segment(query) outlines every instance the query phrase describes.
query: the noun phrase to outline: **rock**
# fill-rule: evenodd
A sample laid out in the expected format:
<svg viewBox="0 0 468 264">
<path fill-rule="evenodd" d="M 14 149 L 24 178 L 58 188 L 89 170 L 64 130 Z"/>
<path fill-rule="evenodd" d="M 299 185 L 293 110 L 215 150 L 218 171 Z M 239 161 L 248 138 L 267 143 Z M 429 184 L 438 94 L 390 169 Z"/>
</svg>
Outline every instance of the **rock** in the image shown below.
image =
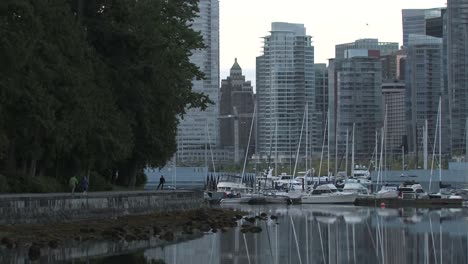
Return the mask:
<svg viewBox="0 0 468 264">
<path fill-rule="evenodd" d="M 10 249 L 14 248 L 16 244 L 11 238 L 5 237 L 3 239 L 2 237 L 1 244 L 5 245 L 8 249 Z"/>
<path fill-rule="evenodd" d="M 92 228 L 88 228 L 86 227 L 84 228 L 80 228 L 80 233 L 93 233 L 96 231 Z"/>
<path fill-rule="evenodd" d="M 153 226 L 153 235 L 155 236 L 160 234 L 161 232 L 161 228 L 160 228 L 157 226 Z"/>
<path fill-rule="evenodd" d="M 53 249 L 57 248 L 59 244 L 58 240 L 51 240 L 50 242 L 49 240 L 48 246 Z"/>
<path fill-rule="evenodd" d="M 162 239 L 170 242 L 173 241 L 174 241 L 175 237 L 174 233 L 171 231 L 167 231 L 167 232 L 159 237 Z"/>
<path fill-rule="evenodd" d="M 248 230 L 252 233 L 258 233 L 262 232 L 262 228 L 258 226 L 253 226 Z"/>
<path fill-rule="evenodd" d="M 278 217 L 274 215 L 272 215 L 269 217 L 273 220 L 279 219 L 278 218 Z"/>
<path fill-rule="evenodd" d="M 255 217 L 251 217 L 246 219 L 248 222 L 255 223 L 256 219 Z"/>
<path fill-rule="evenodd" d="M 214 233 L 217 233 L 219 231 L 215 228 L 214 227 L 211 231 Z"/>
<path fill-rule="evenodd" d="M 34 244 L 32 245 L 31 245 L 28 252 L 28 256 L 31 261 L 34 261 L 39 259 L 41 255 L 41 250 L 39 246 L 35 244 Z"/>
<path fill-rule="evenodd" d="M 209 225 L 205 224 L 206 225 L 202 225 L 199 229 L 203 232 L 208 232 L 212 229 L 211 228 Z"/>
<path fill-rule="evenodd" d="M 229 230 L 226 228 L 222 228 L 221 231 L 223 233 L 227 232 Z"/>
<path fill-rule="evenodd" d="M 137 237 L 131 234 L 129 234 L 125 236 L 125 240 L 128 242 L 130 242 L 138 239 L 137 238 Z"/>
<path fill-rule="evenodd" d="M 263 212 L 263 213 L 260 214 L 260 216 L 264 218 L 267 217 L 267 214 Z"/>
<path fill-rule="evenodd" d="M 242 228 L 240 231 L 240 232 L 245 233 L 249 232 L 249 228 Z"/>
<path fill-rule="evenodd" d="M 235 218 L 238 220 L 242 219 L 243 217 L 243 216 L 238 214 L 234 216 L 236 217 Z"/>
</svg>

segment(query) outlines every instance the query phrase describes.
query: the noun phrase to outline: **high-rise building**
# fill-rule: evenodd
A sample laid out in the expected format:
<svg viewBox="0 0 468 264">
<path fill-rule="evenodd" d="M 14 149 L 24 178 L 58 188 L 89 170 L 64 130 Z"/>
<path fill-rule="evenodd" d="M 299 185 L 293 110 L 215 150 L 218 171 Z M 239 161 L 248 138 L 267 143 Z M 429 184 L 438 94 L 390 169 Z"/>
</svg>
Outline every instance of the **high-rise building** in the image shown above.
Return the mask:
<svg viewBox="0 0 468 264">
<path fill-rule="evenodd" d="M 347 56 L 345 55 L 346 50 L 352 50 L 363 49 L 371 51 L 379 51 L 380 56 L 388 55 L 398 50 L 398 42 L 379 42 L 378 39 L 373 39 L 369 38 L 367 39 L 360 39 L 350 43 L 340 44 L 335 46 L 335 59 L 343 59 Z M 375 55 L 377 54 L 372 54 Z"/>
<path fill-rule="evenodd" d="M 392 53 L 392 54 L 380 56 L 380 59 L 382 63 L 382 78 L 383 82 L 392 82 L 397 81 L 404 80 L 404 68 L 405 64 L 404 64 L 406 57 L 405 53 L 402 49 L 397 51 Z"/>
<path fill-rule="evenodd" d="M 316 118 L 314 116 L 315 111 L 314 72 L 314 48 L 312 44 L 312 37 L 306 34 L 306 30 L 303 24 L 297 24 L 274 22 L 269 35 L 264 37 L 263 55 L 257 57 L 256 69 L 257 73 L 256 80 L 258 113 L 257 130 L 257 158 L 264 160 L 277 158 L 278 162 L 283 162 L 295 160 L 298 147 L 300 142 L 300 158 L 304 157 L 306 150 L 310 155 L 311 136 L 315 127 Z"/>
<path fill-rule="evenodd" d="M 386 83 L 382 83 L 382 93 L 384 105 L 384 109 L 386 109 L 387 122 L 386 151 L 387 154 L 400 155 L 402 146 L 404 147 L 404 151 L 407 152 L 406 134 L 405 109 L 405 82 L 388 82 Z"/>
<path fill-rule="evenodd" d="M 430 9 L 403 9 L 402 12 L 403 38 L 403 46 L 407 47 L 408 43 L 410 34 L 421 35 L 427 35 L 437 37 L 442 37 L 443 31 L 443 16 L 445 12 L 445 8 L 434 8 Z"/>
<path fill-rule="evenodd" d="M 379 56 L 379 50 L 355 49 L 349 49 L 344 51 L 345 57 L 342 59 L 330 60 L 329 69 L 329 104 L 330 122 L 329 126 L 330 132 L 330 151 L 334 157 L 330 157 L 335 160 L 335 174 L 340 168 L 340 160 L 343 160 L 346 148 L 346 133 L 350 134 L 355 123 L 355 155 L 358 160 L 363 161 L 367 161 L 371 159 L 375 146 L 375 134 L 382 126 L 383 122 L 382 93 L 381 89 L 382 77 L 382 66 Z"/>
<path fill-rule="evenodd" d="M 251 130 L 254 107 L 254 99 L 253 88 L 250 81 L 246 81 L 242 74 L 242 70 L 236 59 L 230 71 L 230 76 L 221 81 L 220 112 L 220 142 L 221 148 L 232 148 L 234 151 L 234 162 L 237 163 L 243 159 L 246 150 L 249 144 L 250 153 L 249 156 L 253 154 L 255 144 L 254 139 L 255 133 Z M 251 136 L 250 143 L 248 141 Z"/>
<path fill-rule="evenodd" d="M 205 74 L 205 80 L 193 80 L 193 91 L 205 93 L 214 103 L 204 111 L 189 109 L 184 117 L 180 122 L 178 129 L 177 140 L 177 159 L 186 164 L 197 164 L 206 160 L 207 149 L 215 148 L 219 143 L 218 135 L 219 127 L 218 123 L 219 109 L 219 4 L 219 0 L 200 0 L 199 5 L 199 16 L 195 18 L 192 24 L 193 29 L 200 32 L 203 38 L 205 48 L 200 50 L 194 50 L 190 60 L 200 68 Z"/>
<path fill-rule="evenodd" d="M 315 79 L 315 102 L 318 121 L 317 131 L 315 136 L 312 136 L 317 139 L 315 144 L 315 148 L 314 152 L 321 152 L 327 117 L 328 109 L 328 69 L 326 63 L 319 63 L 314 65 Z"/>
<path fill-rule="evenodd" d="M 448 0 L 447 5 L 447 50 L 448 82 L 449 105 L 451 129 L 451 150 L 453 155 L 461 155 L 465 152 L 468 145 L 465 139 L 466 132 L 466 124 L 468 116 L 468 2 L 465 0 Z"/>
<path fill-rule="evenodd" d="M 401 156 L 401 147 L 404 147 L 404 151 L 408 152 L 405 116 L 405 68 L 406 56 L 404 50 L 399 50 L 389 55 L 381 56 L 380 59 L 382 63 L 382 86 L 383 106 L 384 110 L 386 109 L 387 124 L 386 135 L 386 153 Z"/>
<path fill-rule="evenodd" d="M 408 132 L 409 150 L 416 153 L 422 150 L 423 143 L 423 127 L 425 127 L 427 119 L 428 145 L 434 144 L 435 133 L 437 125 L 439 102 L 441 98 L 444 103 L 446 95 L 443 92 L 443 68 L 442 39 L 425 35 L 416 35 L 410 34 L 406 49 L 407 53 L 406 82 L 406 117 Z M 442 130 L 444 134 L 447 134 L 449 112 L 442 111 Z M 443 153 L 449 153 L 449 137 L 443 137 Z"/>
</svg>

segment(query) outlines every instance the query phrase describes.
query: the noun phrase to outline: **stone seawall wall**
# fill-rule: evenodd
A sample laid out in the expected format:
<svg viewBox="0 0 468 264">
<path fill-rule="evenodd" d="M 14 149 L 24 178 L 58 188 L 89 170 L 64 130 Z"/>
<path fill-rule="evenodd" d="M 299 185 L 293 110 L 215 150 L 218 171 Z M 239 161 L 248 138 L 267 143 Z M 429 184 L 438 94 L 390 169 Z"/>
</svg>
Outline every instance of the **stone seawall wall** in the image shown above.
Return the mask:
<svg viewBox="0 0 468 264">
<path fill-rule="evenodd" d="M 99 192 L 84 194 L 57 193 L 53 194 L 22 194 L 0 195 L 0 225 L 19 223 L 50 223 L 69 222 L 82 220 L 106 218 L 112 218 L 127 215 L 135 215 L 148 214 L 153 212 L 192 209 L 199 208 L 204 205 L 204 201 L 203 192 L 199 191 L 178 190 L 176 191 L 139 191 L 117 192 Z"/>
</svg>

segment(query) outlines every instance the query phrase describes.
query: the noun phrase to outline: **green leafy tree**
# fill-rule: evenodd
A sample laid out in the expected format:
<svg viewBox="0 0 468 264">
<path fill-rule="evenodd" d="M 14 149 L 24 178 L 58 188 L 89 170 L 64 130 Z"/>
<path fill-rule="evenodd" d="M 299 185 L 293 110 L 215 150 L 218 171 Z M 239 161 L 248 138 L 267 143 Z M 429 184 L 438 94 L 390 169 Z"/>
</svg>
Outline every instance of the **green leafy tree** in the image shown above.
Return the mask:
<svg viewBox="0 0 468 264">
<path fill-rule="evenodd" d="M 197 1 L 165 1 L 161 0 L 123 1 L 83 1 L 75 1 L 76 12 L 81 15 L 88 33 L 88 39 L 110 70 L 111 84 L 117 97 L 117 104 L 131 125 L 134 144 L 130 157 L 120 164 L 119 182 L 134 187 L 137 173 L 147 166 L 154 167 L 164 166 L 167 160 L 171 158 L 176 149 L 176 137 L 178 117 L 182 117 L 188 107 L 205 108 L 210 101 L 206 95 L 192 92 L 192 79 L 202 79 L 203 74 L 189 59 L 194 49 L 204 48 L 200 34 L 191 29 L 190 23 L 198 11 Z"/>
</svg>

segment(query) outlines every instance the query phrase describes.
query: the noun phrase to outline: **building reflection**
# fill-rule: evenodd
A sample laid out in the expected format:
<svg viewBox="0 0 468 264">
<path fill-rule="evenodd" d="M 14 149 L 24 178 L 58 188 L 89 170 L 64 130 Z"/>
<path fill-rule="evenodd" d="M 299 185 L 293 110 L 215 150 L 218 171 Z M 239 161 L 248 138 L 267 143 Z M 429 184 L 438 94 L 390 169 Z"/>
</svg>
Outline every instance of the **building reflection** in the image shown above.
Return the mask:
<svg viewBox="0 0 468 264">
<path fill-rule="evenodd" d="M 240 232 L 240 228 L 236 228 L 224 233 L 208 235 L 196 240 L 169 246 L 164 248 L 147 250 L 144 255 L 148 260 L 162 259 L 167 263 L 232 263 L 236 264 L 251 263 L 267 264 L 300 263 L 442 263 L 468 263 L 468 221 L 468 209 L 446 209 L 439 210 L 419 209 L 388 209 L 339 206 L 304 206 L 255 206 L 237 207 L 237 209 L 249 212 L 250 215 L 258 215 L 263 212 L 278 216 L 278 220 L 258 220 L 256 225 L 262 228 L 263 232 L 256 234 Z"/>
</svg>

